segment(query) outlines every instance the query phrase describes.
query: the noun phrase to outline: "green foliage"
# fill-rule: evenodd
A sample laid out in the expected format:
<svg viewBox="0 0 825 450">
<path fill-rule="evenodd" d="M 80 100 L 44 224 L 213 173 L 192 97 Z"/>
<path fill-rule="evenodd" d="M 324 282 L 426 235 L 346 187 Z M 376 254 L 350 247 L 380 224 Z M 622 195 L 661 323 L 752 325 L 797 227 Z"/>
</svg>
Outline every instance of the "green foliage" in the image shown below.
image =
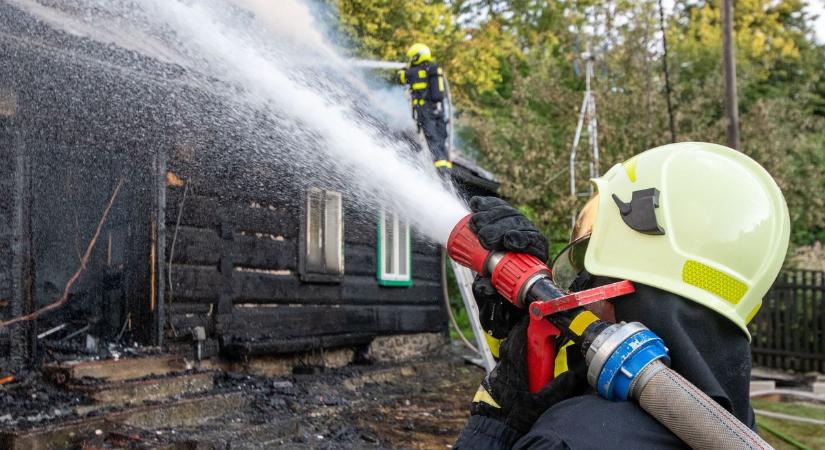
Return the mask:
<svg viewBox="0 0 825 450">
<path fill-rule="evenodd" d="M 586 200 L 569 196 L 568 158 L 584 89 L 582 53 L 590 47 L 596 55 L 594 88 L 598 108 L 601 172 L 641 151 L 670 142 L 665 94 L 658 2 L 654 0 L 337 0 L 342 27 L 359 45 L 364 56 L 402 61 L 405 48 L 416 40 L 429 44 L 451 79 L 460 113 L 461 141 L 473 146 L 485 165 L 503 180 L 503 194 L 523 209 L 558 244 L 568 240 L 571 213 Z M 814 42 L 811 18 L 806 15 L 803 0 L 737 0 L 734 13 L 742 150 L 764 165 L 782 187 L 791 212 L 794 244 L 806 244 L 825 238 L 825 55 L 825 47 Z M 716 0 L 676 0 L 674 10 L 665 22 L 677 139 L 724 143 L 726 122 L 724 115 L 719 6 Z M 587 180 L 587 164 L 577 165 L 577 178 Z M 584 180 L 577 190 L 587 191 Z"/>
</svg>

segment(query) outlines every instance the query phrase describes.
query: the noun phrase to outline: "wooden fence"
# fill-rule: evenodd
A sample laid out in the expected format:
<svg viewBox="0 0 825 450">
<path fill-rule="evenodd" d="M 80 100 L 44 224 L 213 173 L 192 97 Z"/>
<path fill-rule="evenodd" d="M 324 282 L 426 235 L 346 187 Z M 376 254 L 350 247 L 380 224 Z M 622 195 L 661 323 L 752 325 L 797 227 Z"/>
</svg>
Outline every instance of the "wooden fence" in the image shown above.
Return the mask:
<svg viewBox="0 0 825 450">
<path fill-rule="evenodd" d="M 801 372 L 816 371 L 825 373 L 825 272 L 805 270 L 788 270 L 781 274 L 765 297 L 761 310 L 750 325 L 753 338 L 752 345 L 754 365 Z"/>
</svg>

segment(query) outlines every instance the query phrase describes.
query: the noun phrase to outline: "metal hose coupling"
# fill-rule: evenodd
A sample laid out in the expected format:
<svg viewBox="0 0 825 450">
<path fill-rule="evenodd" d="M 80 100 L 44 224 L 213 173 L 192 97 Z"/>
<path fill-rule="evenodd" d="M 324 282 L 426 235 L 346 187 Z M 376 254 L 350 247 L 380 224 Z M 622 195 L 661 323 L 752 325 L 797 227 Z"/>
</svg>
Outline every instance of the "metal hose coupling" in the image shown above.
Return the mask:
<svg viewBox="0 0 825 450">
<path fill-rule="evenodd" d="M 649 366 L 657 368 L 665 368 L 670 362 L 667 348 L 661 338 L 639 322 L 624 323 L 611 325 L 602 331 L 592 342 L 586 353 L 586 360 L 588 368 L 587 377 L 589 384 L 596 389 L 600 396 L 609 400 L 624 400 L 635 397 L 632 393 L 640 393 L 649 379 L 659 370 L 644 370 Z M 650 365 L 655 361 L 660 361 L 664 364 Z"/>
</svg>

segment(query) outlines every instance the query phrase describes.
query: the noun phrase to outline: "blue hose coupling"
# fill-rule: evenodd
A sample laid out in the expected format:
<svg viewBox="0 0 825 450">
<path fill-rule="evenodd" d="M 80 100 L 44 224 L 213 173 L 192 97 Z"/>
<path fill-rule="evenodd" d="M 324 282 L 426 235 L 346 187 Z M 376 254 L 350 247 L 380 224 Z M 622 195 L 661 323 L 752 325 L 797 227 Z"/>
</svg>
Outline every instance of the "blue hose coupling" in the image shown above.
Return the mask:
<svg viewBox="0 0 825 450">
<path fill-rule="evenodd" d="M 586 360 L 588 367 L 587 375 L 589 384 L 596 389 L 600 396 L 609 400 L 627 400 L 630 392 L 644 368 L 654 361 L 660 360 L 665 364 L 670 364 L 668 350 L 661 338 L 638 322 L 612 324 L 594 339 L 586 354 Z"/>
</svg>

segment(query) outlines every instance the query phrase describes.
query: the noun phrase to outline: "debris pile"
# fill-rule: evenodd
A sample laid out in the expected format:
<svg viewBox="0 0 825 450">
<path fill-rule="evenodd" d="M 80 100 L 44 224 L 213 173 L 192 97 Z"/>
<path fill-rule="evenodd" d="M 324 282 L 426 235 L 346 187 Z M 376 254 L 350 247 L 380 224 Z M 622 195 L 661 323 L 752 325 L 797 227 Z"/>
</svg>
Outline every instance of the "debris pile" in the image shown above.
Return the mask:
<svg viewBox="0 0 825 450">
<path fill-rule="evenodd" d="M 44 426 L 59 421 L 77 418 L 76 407 L 92 403 L 90 399 L 81 394 L 61 389 L 45 381 L 39 372 L 26 371 L 13 375 L 13 380 L 0 386 L 0 429 L 7 428 L 27 429 L 37 426 Z"/>
<path fill-rule="evenodd" d="M 42 375 L 35 373 L 26 374 L 24 380 L 1 387 L 3 394 L 3 411 L 14 411 L 0 426 L 0 448 L 62 448 L 76 446 L 87 448 L 212 448 L 216 449 L 237 448 L 332 449 L 355 448 L 443 448 L 452 443 L 466 419 L 468 401 L 483 375 L 480 369 L 467 365 L 457 356 L 447 352 L 439 357 L 393 364 L 355 365 L 333 370 L 299 368 L 289 376 L 274 378 L 214 367 L 198 369 L 172 355 L 154 355 L 120 360 L 73 362 L 47 366 Z"/>
</svg>

